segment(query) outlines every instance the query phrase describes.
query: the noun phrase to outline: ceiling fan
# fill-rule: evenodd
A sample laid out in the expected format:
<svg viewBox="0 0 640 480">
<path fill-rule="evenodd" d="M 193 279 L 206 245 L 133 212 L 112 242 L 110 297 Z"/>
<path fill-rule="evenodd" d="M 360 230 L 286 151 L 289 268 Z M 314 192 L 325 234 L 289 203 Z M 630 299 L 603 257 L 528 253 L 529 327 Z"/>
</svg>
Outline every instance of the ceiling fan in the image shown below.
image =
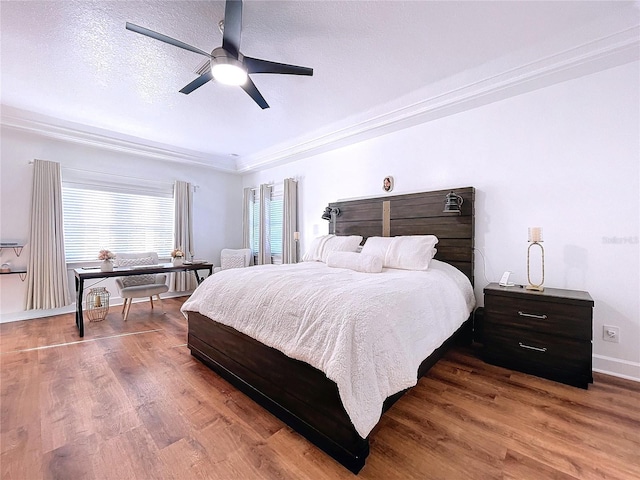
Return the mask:
<svg viewBox="0 0 640 480">
<path fill-rule="evenodd" d="M 260 73 L 302 75 L 313 76 L 313 68 L 285 64 L 244 56 L 240 51 L 242 23 L 242 0 L 226 0 L 225 10 L 222 46 L 214 49 L 210 54 L 206 52 L 183 42 L 140 26 L 127 22 L 126 29 L 210 58 L 210 68 L 179 91 L 184 94 L 189 94 L 209 81 L 214 79 L 219 82 L 239 86 L 263 109 L 269 108 L 268 104 L 248 75 Z"/>
</svg>

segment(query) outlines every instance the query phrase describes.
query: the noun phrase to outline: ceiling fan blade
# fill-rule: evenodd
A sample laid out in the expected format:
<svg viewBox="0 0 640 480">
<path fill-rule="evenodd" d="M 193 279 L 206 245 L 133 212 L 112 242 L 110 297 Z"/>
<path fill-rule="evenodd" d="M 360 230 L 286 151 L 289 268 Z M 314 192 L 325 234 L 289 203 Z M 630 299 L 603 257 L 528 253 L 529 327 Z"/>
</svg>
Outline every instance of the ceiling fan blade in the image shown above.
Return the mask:
<svg viewBox="0 0 640 480">
<path fill-rule="evenodd" d="M 180 93 L 189 94 L 195 90 L 209 81 L 213 79 L 211 71 L 207 71 L 184 87 L 180 91 Z"/>
<path fill-rule="evenodd" d="M 247 69 L 248 73 L 266 73 L 281 74 L 302 75 L 313 76 L 313 69 L 311 68 L 285 64 L 249 57 L 244 57 L 243 61 Z"/>
<path fill-rule="evenodd" d="M 239 55 L 241 38 L 242 22 L 242 0 L 226 0 L 222 48 L 237 59 Z"/>
<path fill-rule="evenodd" d="M 126 25 L 126 29 L 155 39 L 186 50 L 206 56 L 211 58 L 211 54 L 178 40 L 172 38 L 163 34 L 158 33 L 143 27 L 127 22 Z"/>
<path fill-rule="evenodd" d="M 247 78 L 246 84 L 241 85 L 242 89 L 263 109 L 270 108 L 266 101 L 250 78 Z"/>
</svg>

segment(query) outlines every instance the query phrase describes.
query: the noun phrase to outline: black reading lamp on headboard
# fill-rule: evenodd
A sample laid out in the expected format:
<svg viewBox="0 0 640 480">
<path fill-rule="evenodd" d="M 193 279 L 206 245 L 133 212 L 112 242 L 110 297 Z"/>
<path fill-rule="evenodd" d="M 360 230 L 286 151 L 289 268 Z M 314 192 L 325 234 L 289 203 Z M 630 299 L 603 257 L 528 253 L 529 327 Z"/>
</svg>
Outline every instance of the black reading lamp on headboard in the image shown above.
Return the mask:
<svg viewBox="0 0 640 480">
<path fill-rule="evenodd" d="M 452 191 L 446 195 L 445 202 L 445 206 L 443 212 L 446 213 L 452 213 L 460 215 L 461 213 L 461 207 L 463 203 L 463 198 Z"/>
<path fill-rule="evenodd" d="M 332 229 L 331 233 L 335 234 L 336 226 L 336 218 L 341 215 L 340 209 L 336 207 L 329 207 L 328 205 L 323 213 L 321 218 L 328 221 L 330 220 L 332 223 Z"/>
</svg>

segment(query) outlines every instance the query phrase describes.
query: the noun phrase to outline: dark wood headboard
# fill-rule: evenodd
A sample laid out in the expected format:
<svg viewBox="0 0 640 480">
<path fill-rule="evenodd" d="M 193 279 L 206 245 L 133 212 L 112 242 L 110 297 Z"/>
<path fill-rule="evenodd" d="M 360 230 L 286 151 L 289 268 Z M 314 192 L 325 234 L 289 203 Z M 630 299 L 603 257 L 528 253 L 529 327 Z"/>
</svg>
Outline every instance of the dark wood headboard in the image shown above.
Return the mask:
<svg viewBox="0 0 640 480">
<path fill-rule="evenodd" d="M 335 233 L 339 235 L 362 235 L 365 239 L 372 236 L 425 235 L 430 234 L 438 236 L 437 253 L 435 258 L 453 265 L 462 271 L 473 283 L 474 261 L 474 212 L 475 188 L 465 187 L 437 191 L 398 195 L 388 195 L 380 197 L 333 202 L 328 206 L 340 208 L 340 214 L 336 219 Z M 452 191 L 463 198 L 461 214 L 444 213 L 445 196 Z"/>
</svg>

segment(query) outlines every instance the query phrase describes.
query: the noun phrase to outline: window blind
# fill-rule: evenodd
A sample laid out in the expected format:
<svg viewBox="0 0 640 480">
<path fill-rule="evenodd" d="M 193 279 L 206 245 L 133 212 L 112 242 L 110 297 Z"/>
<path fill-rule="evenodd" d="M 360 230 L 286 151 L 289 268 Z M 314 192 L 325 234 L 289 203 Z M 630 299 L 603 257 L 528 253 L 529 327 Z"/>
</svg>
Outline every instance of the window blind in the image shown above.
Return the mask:
<svg viewBox="0 0 640 480">
<path fill-rule="evenodd" d="M 253 196 L 253 200 L 251 203 L 251 212 L 250 216 L 251 226 L 251 247 L 252 253 L 255 257 L 258 253 L 259 247 L 259 226 L 260 220 L 259 222 L 260 214 L 259 216 L 260 208 L 260 198 L 258 190 L 254 189 L 252 192 Z"/>
<path fill-rule="evenodd" d="M 283 191 L 282 184 L 280 184 L 272 191 L 270 214 L 270 237 L 272 258 L 274 259 L 274 263 L 281 263 L 283 247 Z"/>
<path fill-rule="evenodd" d="M 85 187 L 78 183 L 68 184 L 63 183 L 62 190 L 66 262 L 95 261 L 100 249 L 107 249 L 113 252 L 135 252 L 156 251 L 160 257 L 168 257 L 173 247 L 174 215 L 173 198 L 150 193 L 132 193 L 130 188 L 126 188 L 126 192 L 110 186 L 108 191 L 102 191 L 95 185 Z"/>
<path fill-rule="evenodd" d="M 283 202 L 283 184 L 273 185 L 271 197 L 269 217 L 270 221 L 270 231 L 269 229 L 271 248 L 272 260 L 275 264 L 281 262 L 283 243 L 283 211 L 284 207 Z M 251 203 L 251 211 L 250 218 L 251 224 L 250 228 L 251 234 L 251 239 L 250 243 L 253 255 L 257 255 L 259 244 L 259 219 L 260 205 L 259 190 L 253 189 L 253 199 Z"/>
</svg>

